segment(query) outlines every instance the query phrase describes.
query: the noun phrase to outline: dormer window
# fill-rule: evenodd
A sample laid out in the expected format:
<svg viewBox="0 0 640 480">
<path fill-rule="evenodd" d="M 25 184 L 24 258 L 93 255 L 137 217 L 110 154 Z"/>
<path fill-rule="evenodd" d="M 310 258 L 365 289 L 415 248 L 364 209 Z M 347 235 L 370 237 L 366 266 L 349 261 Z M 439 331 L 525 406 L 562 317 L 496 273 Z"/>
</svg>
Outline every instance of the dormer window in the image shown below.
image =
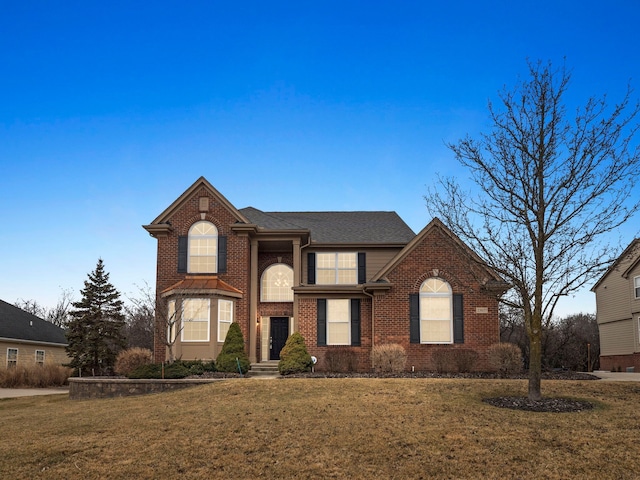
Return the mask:
<svg viewBox="0 0 640 480">
<path fill-rule="evenodd" d="M 205 221 L 201 221 L 192 225 L 188 234 L 188 273 L 217 273 L 218 239 L 218 230 L 212 223 Z"/>
</svg>

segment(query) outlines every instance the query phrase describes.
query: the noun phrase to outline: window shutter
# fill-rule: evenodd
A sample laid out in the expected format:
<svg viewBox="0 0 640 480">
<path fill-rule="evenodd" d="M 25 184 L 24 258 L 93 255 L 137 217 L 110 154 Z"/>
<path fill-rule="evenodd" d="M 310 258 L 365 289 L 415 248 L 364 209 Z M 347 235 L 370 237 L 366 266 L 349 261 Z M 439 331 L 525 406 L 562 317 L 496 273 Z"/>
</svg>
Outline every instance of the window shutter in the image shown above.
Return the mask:
<svg viewBox="0 0 640 480">
<path fill-rule="evenodd" d="M 178 273 L 187 273 L 187 266 L 188 244 L 188 236 L 178 236 L 178 264 L 177 269 Z"/>
<path fill-rule="evenodd" d="M 307 284 L 312 285 L 316 283 L 316 274 L 315 276 L 316 270 L 316 257 L 315 253 L 308 253 L 308 267 Z"/>
<path fill-rule="evenodd" d="M 420 314 L 419 309 L 420 305 L 419 300 L 419 294 L 409 294 L 410 306 L 410 343 L 420 343 Z"/>
<path fill-rule="evenodd" d="M 454 343 L 464 343 L 464 333 L 463 310 L 463 294 L 453 294 L 453 321 Z"/>
<path fill-rule="evenodd" d="M 358 278 L 358 284 L 363 284 L 367 282 L 366 275 L 366 253 L 360 251 L 357 255 Z"/>
<path fill-rule="evenodd" d="M 326 346 L 327 343 L 326 338 L 327 310 L 326 299 L 317 299 L 317 346 Z"/>
<path fill-rule="evenodd" d="M 227 273 L 227 236 L 218 236 L 218 268 L 217 273 Z"/>
<path fill-rule="evenodd" d="M 351 346 L 361 346 L 361 314 L 360 310 L 361 304 L 360 299 L 351 299 L 351 322 L 350 326 L 351 330 Z"/>
</svg>

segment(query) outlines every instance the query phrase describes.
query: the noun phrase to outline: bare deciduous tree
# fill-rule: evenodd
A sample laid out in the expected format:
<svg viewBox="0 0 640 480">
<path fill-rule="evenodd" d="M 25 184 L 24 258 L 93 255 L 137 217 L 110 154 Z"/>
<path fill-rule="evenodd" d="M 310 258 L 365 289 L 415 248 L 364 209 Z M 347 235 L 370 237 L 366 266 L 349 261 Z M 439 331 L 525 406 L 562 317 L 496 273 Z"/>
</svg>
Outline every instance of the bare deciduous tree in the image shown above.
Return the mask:
<svg viewBox="0 0 640 480">
<path fill-rule="evenodd" d="M 69 320 L 69 314 L 73 300 L 71 289 L 63 290 L 58 302 L 54 307 L 50 308 L 41 305 L 35 300 L 31 299 L 29 300 L 19 299 L 15 302 L 15 306 L 36 316 L 54 324 L 55 326 L 64 327 Z"/>
<path fill-rule="evenodd" d="M 425 199 L 431 213 L 438 216 L 513 287 L 503 300 L 509 305 L 522 309 L 529 341 L 529 399 L 541 399 L 541 351 L 543 324 L 550 321 L 559 298 L 574 292 L 599 276 L 620 252 L 605 243 L 605 236 L 631 218 L 639 209 L 638 196 L 630 196 L 640 176 L 640 155 L 638 147 L 632 144 L 638 129 L 637 118 L 640 106 L 630 104 L 630 89 L 620 103 L 610 107 L 606 98 L 592 98 L 572 116 L 567 113 L 563 98 L 569 85 L 570 75 L 565 68 L 554 70 L 551 64 L 529 63 L 529 79 L 520 82 L 513 91 L 502 90 L 499 108 L 489 103 L 490 132 L 475 140 L 468 137 L 449 145 L 459 163 L 468 169 L 479 192 L 477 196 L 464 191 L 455 179 L 442 178 Z"/>
</svg>

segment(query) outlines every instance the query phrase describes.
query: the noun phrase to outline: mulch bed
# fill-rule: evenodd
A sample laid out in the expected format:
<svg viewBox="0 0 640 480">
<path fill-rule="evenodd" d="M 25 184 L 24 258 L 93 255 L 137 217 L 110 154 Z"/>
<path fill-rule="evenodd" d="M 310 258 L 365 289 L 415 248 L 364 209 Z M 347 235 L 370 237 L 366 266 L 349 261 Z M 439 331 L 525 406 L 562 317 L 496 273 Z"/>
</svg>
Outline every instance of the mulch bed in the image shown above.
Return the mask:
<svg viewBox="0 0 640 480">
<path fill-rule="evenodd" d="M 563 398 L 543 398 L 540 400 L 531 400 L 526 397 L 497 397 L 493 398 L 487 398 L 482 401 L 496 407 L 537 412 L 559 413 L 576 412 L 580 412 L 585 410 L 589 410 L 593 408 L 593 404 L 585 401 L 581 401 Z"/>
</svg>

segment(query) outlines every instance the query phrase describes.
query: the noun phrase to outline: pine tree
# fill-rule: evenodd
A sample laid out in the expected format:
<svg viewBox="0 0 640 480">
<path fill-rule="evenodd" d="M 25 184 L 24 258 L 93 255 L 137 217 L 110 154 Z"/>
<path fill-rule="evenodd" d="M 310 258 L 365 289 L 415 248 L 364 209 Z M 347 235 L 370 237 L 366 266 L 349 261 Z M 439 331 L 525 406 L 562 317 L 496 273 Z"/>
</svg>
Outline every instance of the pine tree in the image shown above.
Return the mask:
<svg viewBox="0 0 640 480">
<path fill-rule="evenodd" d="M 103 261 L 99 258 L 95 271 L 90 273 L 84 283 L 85 287 L 81 290 L 82 300 L 73 303 L 74 310 L 70 312 L 71 320 L 68 325 L 67 336 L 68 344 L 66 350 L 71 359 L 70 366 L 78 370 L 80 376 L 85 372 L 97 375 L 111 373 L 118 352 L 126 346 L 123 330 L 124 325 L 123 302 L 119 299 L 120 294 L 109 281 L 109 274 L 105 272 Z"/>
<path fill-rule="evenodd" d="M 245 351 L 243 334 L 238 323 L 235 322 L 231 324 L 226 336 L 223 346 L 216 360 L 216 366 L 219 372 L 238 372 L 238 364 L 239 362 L 241 373 L 247 373 L 250 367 L 250 362 L 248 356 Z"/>
</svg>

